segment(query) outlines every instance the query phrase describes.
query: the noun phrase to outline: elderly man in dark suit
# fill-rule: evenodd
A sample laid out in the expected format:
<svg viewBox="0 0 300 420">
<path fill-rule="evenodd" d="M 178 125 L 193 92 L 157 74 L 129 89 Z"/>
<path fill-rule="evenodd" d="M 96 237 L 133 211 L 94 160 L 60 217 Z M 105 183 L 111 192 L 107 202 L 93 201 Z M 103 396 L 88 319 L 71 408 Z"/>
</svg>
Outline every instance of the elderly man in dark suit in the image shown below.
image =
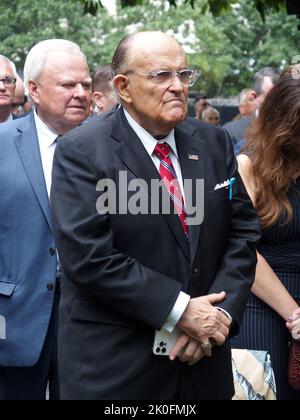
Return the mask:
<svg viewBox="0 0 300 420">
<path fill-rule="evenodd" d="M 257 217 L 239 176 L 231 145 L 226 139 L 222 130 L 198 121 L 187 122 L 188 88 L 195 81 L 195 72 L 189 69 L 183 49 L 171 36 L 160 32 L 140 32 L 123 39 L 113 57 L 114 84 L 120 100 L 121 108 L 64 136 L 57 148 L 54 163 L 52 197 L 54 231 L 65 276 L 62 285 L 59 343 L 61 385 L 63 399 L 144 399 L 163 400 L 186 399 L 230 399 L 233 394 L 231 358 L 228 336 L 237 332 L 254 276 L 256 260 L 256 243 L 259 237 Z"/>
</svg>

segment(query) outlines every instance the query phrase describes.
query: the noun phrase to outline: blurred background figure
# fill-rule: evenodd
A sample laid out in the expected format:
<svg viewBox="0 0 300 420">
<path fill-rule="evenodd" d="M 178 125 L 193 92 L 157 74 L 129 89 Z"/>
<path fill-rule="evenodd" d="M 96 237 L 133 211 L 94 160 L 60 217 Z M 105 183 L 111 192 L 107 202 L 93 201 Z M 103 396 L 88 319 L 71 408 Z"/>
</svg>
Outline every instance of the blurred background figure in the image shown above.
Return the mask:
<svg viewBox="0 0 300 420">
<path fill-rule="evenodd" d="M 19 75 L 17 75 L 17 80 L 16 85 L 15 92 L 12 105 L 12 113 L 15 117 L 23 115 L 29 112 L 30 111 L 32 106 L 28 100 L 27 96 L 25 94 L 25 89 L 23 81 Z"/>
<path fill-rule="evenodd" d="M 211 104 L 207 97 L 208 96 L 203 95 L 198 95 L 195 99 L 194 103 L 195 117 L 197 119 L 202 119 L 202 114 L 203 112 L 206 108 L 211 106 Z"/>
<path fill-rule="evenodd" d="M 95 71 L 92 78 L 92 99 L 95 110 L 95 114 L 99 115 L 108 111 L 112 109 L 117 104 L 117 100 L 115 94 L 112 81 L 112 70 L 110 64 L 106 64 L 98 67 Z"/>
<path fill-rule="evenodd" d="M 203 111 L 202 116 L 202 120 L 208 123 L 218 126 L 220 125 L 220 114 L 218 110 L 212 107 L 208 107 Z"/>
<path fill-rule="evenodd" d="M 254 80 L 254 90 L 256 94 L 257 108 L 260 109 L 267 95 L 277 83 L 279 79 L 281 73 L 278 69 L 270 67 L 265 67 L 256 73 Z"/>
<path fill-rule="evenodd" d="M 12 105 L 14 97 L 16 85 L 17 74 L 16 69 L 14 63 L 10 61 L 6 56 L 0 55 L 0 124 L 12 119 Z"/>
<path fill-rule="evenodd" d="M 254 81 L 253 89 L 256 100 L 256 108 L 252 115 L 245 117 L 238 121 L 234 121 L 223 126 L 230 136 L 234 146 L 235 154 L 237 155 L 245 144 L 246 142 L 245 138 L 245 134 L 250 122 L 254 117 L 258 117 L 260 109 L 267 95 L 279 81 L 280 74 L 279 70 L 271 67 L 267 67 L 262 69 L 255 74 Z"/>
<path fill-rule="evenodd" d="M 280 76 L 280 80 L 292 78 L 295 79 L 300 79 L 300 64 L 296 64 L 288 66 L 285 70 L 284 70 Z"/>
<path fill-rule="evenodd" d="M 246 129 L 248 126 L 252 115 L 257 108 L 256 93 L 253 89 L 247 88 L 241 91 L 238 97 L 239 109 L 240 114 L 232 121 L 225 124 L 223 127 L 229 134 L 234 145 L 238 143 L 242 139 L 244 139 Z"/>
<path fill-rule="evenodd" d="M 246 88 L 241 91 L 238 98 L 240 115 L 240 118 L 243 118 L 251 116 L 253 114 L 257 107 L 256 96 L 256 92 L 252 89 Z"/>
</svg>

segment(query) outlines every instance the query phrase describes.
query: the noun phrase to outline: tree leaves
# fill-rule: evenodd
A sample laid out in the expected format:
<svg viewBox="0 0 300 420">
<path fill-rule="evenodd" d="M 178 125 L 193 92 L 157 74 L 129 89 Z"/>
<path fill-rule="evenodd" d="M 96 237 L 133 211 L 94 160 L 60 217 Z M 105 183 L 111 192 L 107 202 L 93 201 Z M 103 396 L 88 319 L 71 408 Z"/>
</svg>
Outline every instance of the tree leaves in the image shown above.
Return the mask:
<svg viewBox="0 0 300 420">
<path fill-rule="evenodd" d="M 236 0 L 206 0 L 206 3 L 203 8 L 203 14 L 208 10 L 210 10 L 214 16 L 218 16 L 225 11 L 229 11 L 232 4 L 236 3 Z M 252 1 L 261 15 L 264 20 L 265 16 L 267 10 L 277 11 L 286 4 L 286 0 L 249 0 Z M 96 15 L 100 7 L 104 7 L 103 6 L 100 0 L 73 0 L 75 1 L 79 1 L 83 4 L 84 8 L 84 14 L 89 13 L 93 15 Z M 120 0 L 121 6 L 126 7 L 141 5 L 146 2 L 143 0 Z M 196 4 L 200 0 L 185 0 L 183 4 L 190 4 L 194 9 Z M 177 7 L 178 3 L 178 0 L 167 0 L 172 7 Z"/>
<path fill-rule="evenodd" d="M 84 8 L 83 11 L 84 14 L 88 14 L 88 13 L 94 16 L 97 14 L 99 8 L 103 6 L 101 2 L 101 0 L 79 0 L 82 3 Z M 78 0 L 74 0 L 74 1 L 78 1 Z"/>
<path fill-rule="evenodd" d="M 123 36 L 138 30 L 159 30 L 173 34 L 183 46 L 188 55 L 190 66 L 201 71 L 201 75 L 194 89 L 204 91 L 210 96 L 235 94 L 244 87 L 251 86 L 254 72 L 265 66 L 283 67 L 299 55 L 300 33 L 297 29 L 297 19 L 293 16 L 289 16 L 282 9 L 277 13 L 265 12 L 265 25 L 251 0 L 240 0 L 233 6 L 230 13 L 221 13 L 227 9 L 214 9 L 220 15 L 214 16 L 209 9 L 207 0 L 195 0 L 193 5 L 188 1 L 177 2 L 177 7 L 170 7 L 168 0 L 143 1 L 140 7 L 118 7 L 115 14 L 109 14 L 105 7 L 99 7 L 96 17 L 90 14 L 83 15 L 83 1 L 73 0 L 38 2 L 30 0 L 0 0 L 1 23 L 0 28 L 0 52 L 15 61 L 19 71 L 23 68 L 25 58 L 32 45 L 44 39 L 55 38 L 63 38 L 76 42 L 86 54 L 92 71 L 97 65 L 111 61 L 114 50 Z M 226 6 L 217 0 L 216 5 Z"/>
</svg>

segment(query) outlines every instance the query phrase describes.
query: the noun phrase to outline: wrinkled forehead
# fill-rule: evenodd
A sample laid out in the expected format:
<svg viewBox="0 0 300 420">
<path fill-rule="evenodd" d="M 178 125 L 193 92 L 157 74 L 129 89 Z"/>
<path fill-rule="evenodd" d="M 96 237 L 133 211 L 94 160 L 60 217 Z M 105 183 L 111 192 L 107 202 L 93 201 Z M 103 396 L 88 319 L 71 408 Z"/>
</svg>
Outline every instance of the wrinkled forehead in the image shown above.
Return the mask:
<svg viewBox="0 0 300 420">
<path fill-rule="evenodd" d="M 161 69 L 169 68 L 172 69 L 179 69 L 187 66 L 187 60 L 186 55 L 182 47 L 173 39 L 168 37 L 164 38 L 163 37 L 159 39 L 150 41 L 150 39 L 145 40 L 139 39 L 135 41 L 132 41 L 129 51 L 129 62 L 134 68 Z"/>
<path fill-rule="evenodd" d="M 47 57 L 45 63 L 45 68 L 50 67 L 63 67 L 61 68 L 72 66 L 76 67 L 77 66 L 86 66 L 87 68 L 87 62 L 84 56 L 78 53 L 78 54 L 68 51 L 52 51 L 47 54 Z"/>
<path fill-rule="evenodd" d="M 66 76 L 78 76 L 85 78 L 90 76 L 88 65 L 86 61 L 85 57 L 80 54 L 75 54 L 67 52 L 61 51 L 56 52 L 51 51 L 47 56 L 47 57 L 40 75 L 39 78 L 42 79 L 47 77 L 52 79 L 63 78 Z"/>
</svg>

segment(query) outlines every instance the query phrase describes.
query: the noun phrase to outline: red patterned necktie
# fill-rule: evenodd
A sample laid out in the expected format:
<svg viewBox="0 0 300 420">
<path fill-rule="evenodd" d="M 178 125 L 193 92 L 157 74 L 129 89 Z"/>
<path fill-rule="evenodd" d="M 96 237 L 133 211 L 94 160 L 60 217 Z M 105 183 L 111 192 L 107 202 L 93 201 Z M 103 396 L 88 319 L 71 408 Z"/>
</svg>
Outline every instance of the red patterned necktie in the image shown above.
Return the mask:
<svg viewBox="0 0 300 420">
<path fill-rule="evenodd" d="M 170 156 L 172 150 L 170 146 L 166 143 L 157 143 L 155 148 L 154 153 L 160 160 L 160 166 L 159 171 L 162 179 L 167 189 L 174 204 L 174 206 L 179 217 L 185 234 L 188 241 L 189 239 L 189 234 L 188 227 L 186 221 L 187 218 L 184 203 L 184 201 L 179 183 Z"/>
</svg>

